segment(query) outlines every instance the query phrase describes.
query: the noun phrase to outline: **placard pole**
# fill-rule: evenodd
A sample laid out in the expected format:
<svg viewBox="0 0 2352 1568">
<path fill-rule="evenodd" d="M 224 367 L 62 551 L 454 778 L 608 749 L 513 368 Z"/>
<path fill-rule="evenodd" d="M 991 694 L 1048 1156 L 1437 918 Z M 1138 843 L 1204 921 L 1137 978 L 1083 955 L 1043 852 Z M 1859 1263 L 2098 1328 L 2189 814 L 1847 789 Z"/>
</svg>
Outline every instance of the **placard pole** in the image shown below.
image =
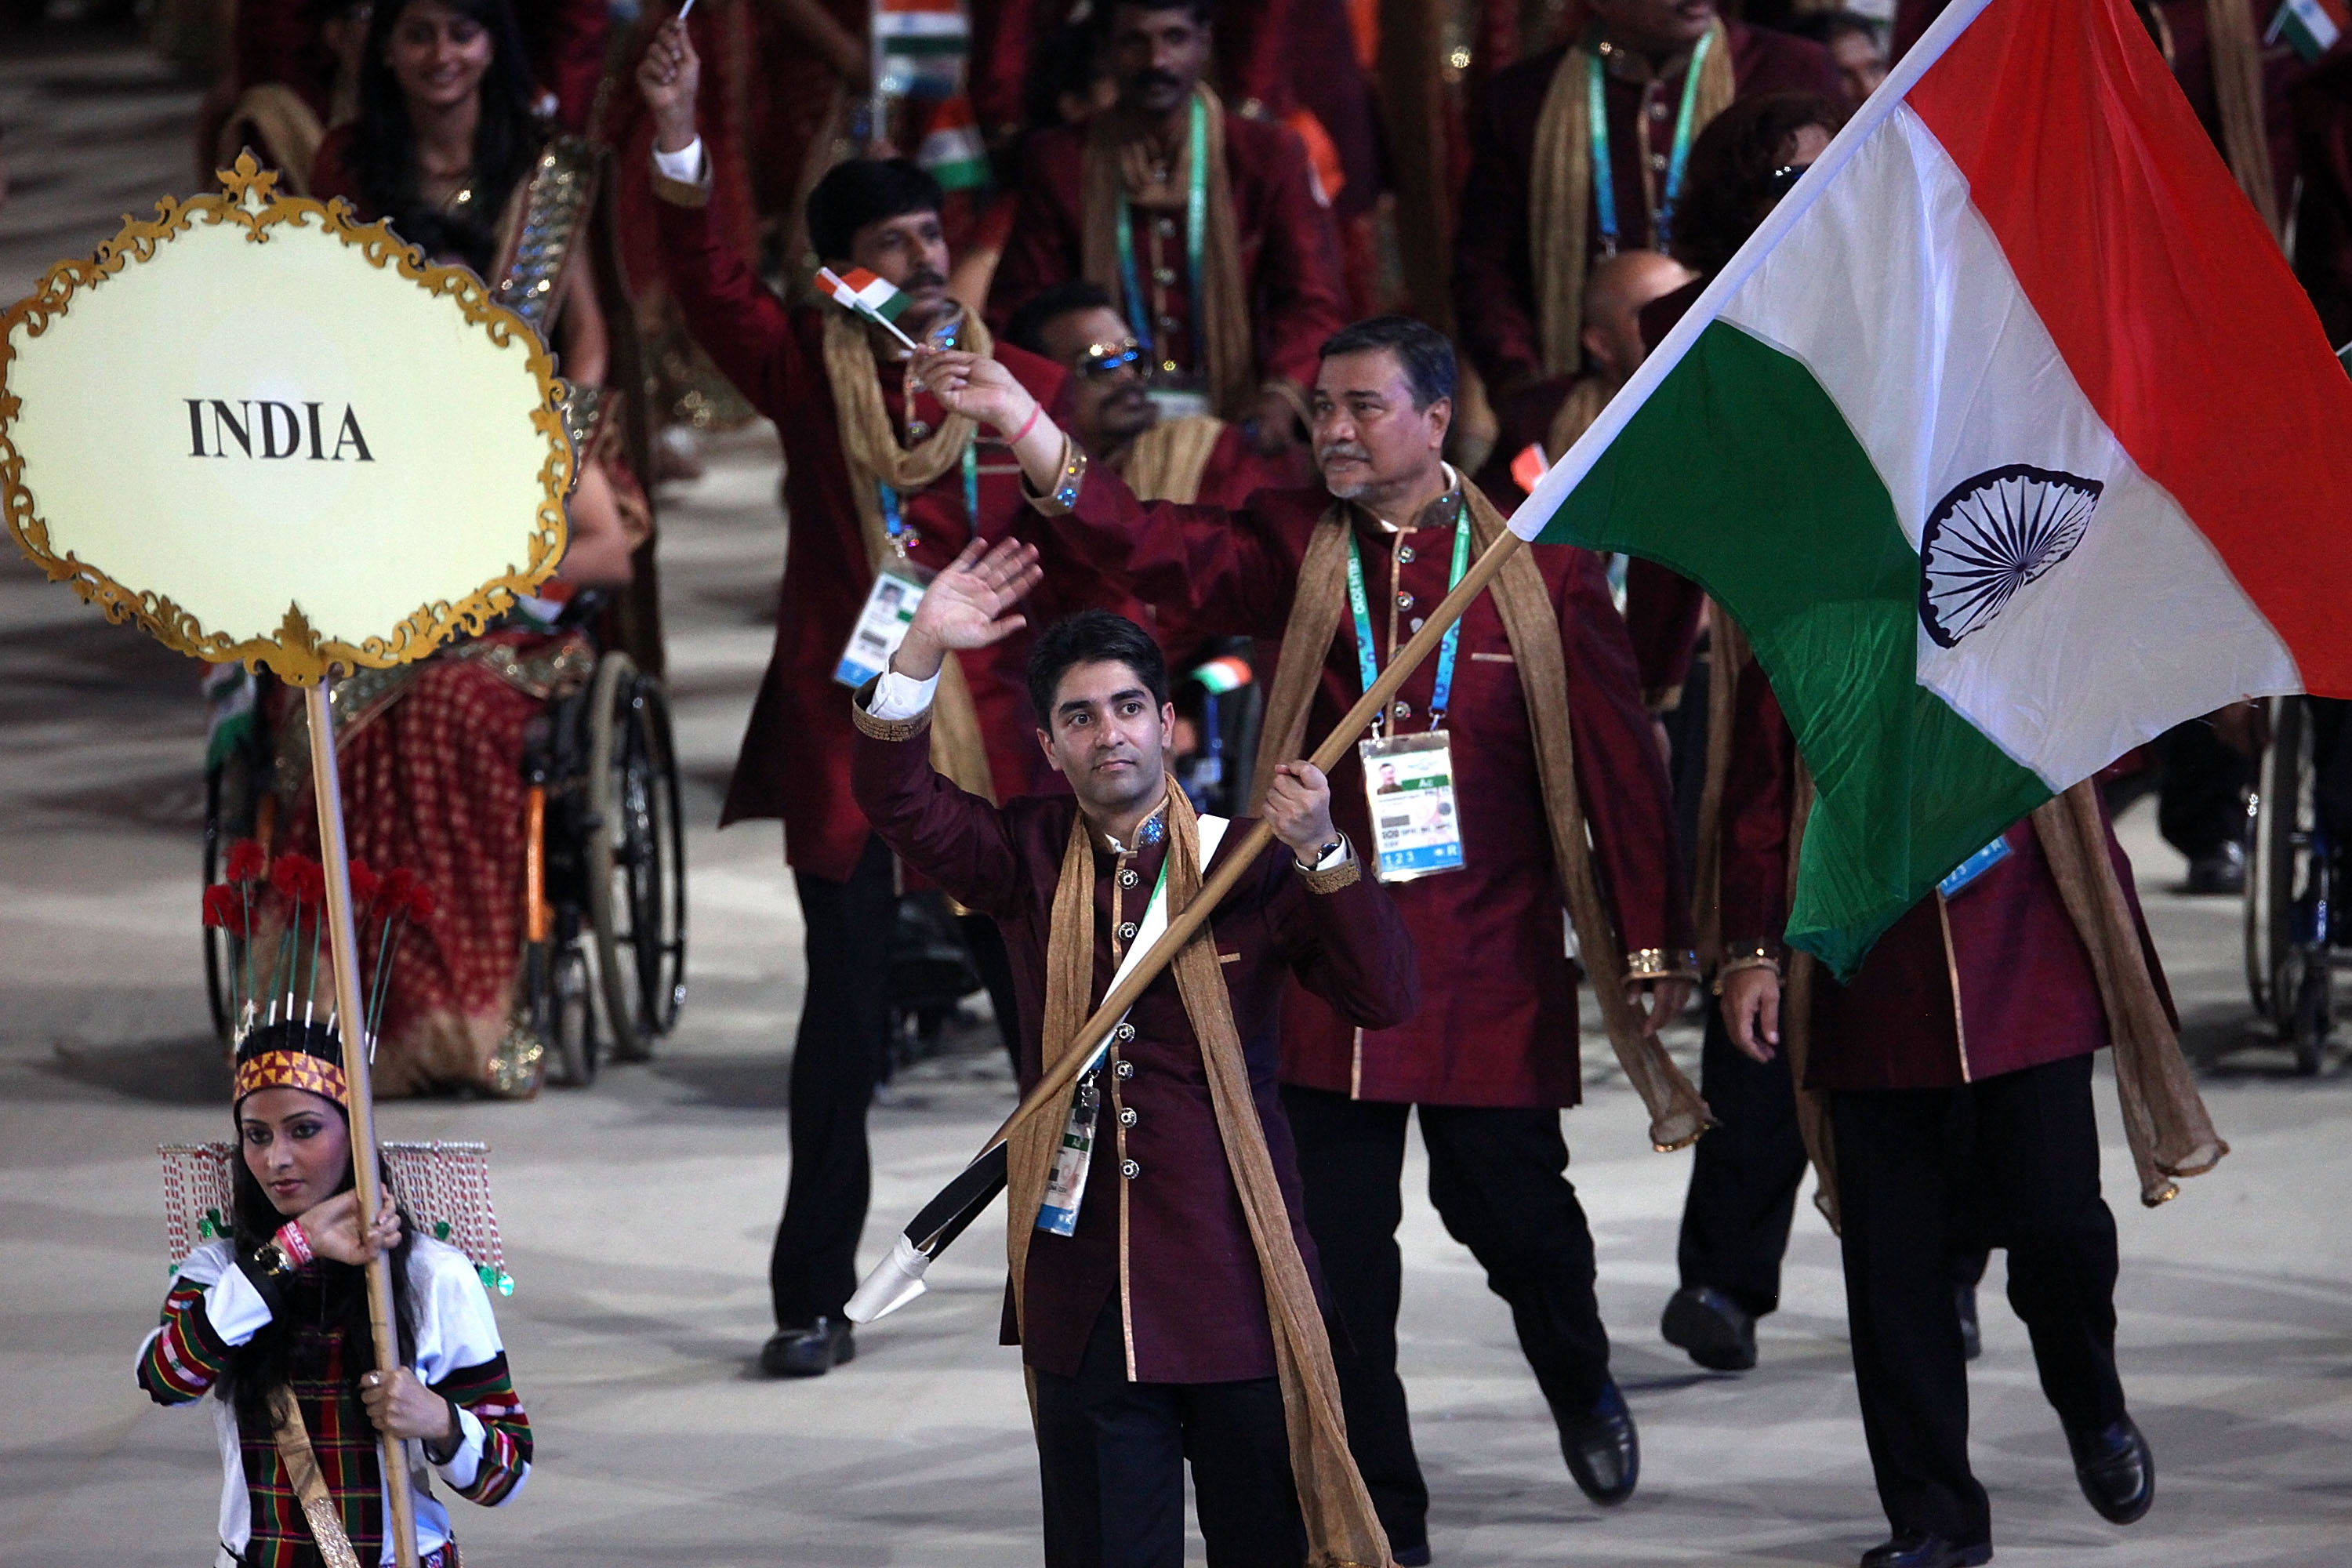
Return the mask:
<svg viewBox="0 0 2352 1568">
<path fill-rule="evenodd" d="M 344 1070 L 355 1191 L 363 1227 L 387 1201 L 380 1189 L 380 1158 L 373 1127 L 370 1065 L 373 1042 L 366 1037 L 355 917 L 352 903 L 348 852 L 341 810 L 329 671 L 305 689 L 311 761 Z M 415 1568 L 418 1562 L 406 1444 L 386 1433 L 380 1435 L 380 1464 L 394 1535 L 396 1568 Z M 375 1365 L 381 1370 L 401 1365 L 388 1259 L 378 1258 L 365 1267 Z"/>
</svg>

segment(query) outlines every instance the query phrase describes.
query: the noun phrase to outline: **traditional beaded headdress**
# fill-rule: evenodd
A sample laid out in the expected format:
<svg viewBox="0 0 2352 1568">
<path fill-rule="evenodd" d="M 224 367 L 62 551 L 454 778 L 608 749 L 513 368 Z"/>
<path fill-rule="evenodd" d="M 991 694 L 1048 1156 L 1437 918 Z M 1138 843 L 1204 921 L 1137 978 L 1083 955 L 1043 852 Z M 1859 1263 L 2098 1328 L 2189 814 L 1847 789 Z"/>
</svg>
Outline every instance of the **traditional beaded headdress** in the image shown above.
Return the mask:
<svg viewBox="0 0 2352 1568">
<path fill-rule="evenodd" d="M 221 929 L 229 941 L 228 979 L 235 1018 L 236 1101 L 266 1087 L 295 1087 L 346 1104 L 347 1082 L 338 1061 L 294 1044 L 310 1036 L 327 925 L 325 868 L 316 860 L 292 852 L 271 857 L 257 840 L 244 839 L 231 845 L 225 866 L 226 880 L 205 890 L 204 923 Z M 352 912 L 362 939 L 374 936 L 374 952 L 361 958 L 368 966 L 362 1037 L 372 1056 L 400 939 L 409 922 L 428 921 L 433 910 L 430 891 L 405 868 L 380 875 L 355 858 L 350 865 Z M 267 1048 L 246 1054 L 256 1033 L 280 1025 Z M 332 1041 L 338 1020 L 331 1006 L 324 1023 L 324 1038 Z"/>
</svg>

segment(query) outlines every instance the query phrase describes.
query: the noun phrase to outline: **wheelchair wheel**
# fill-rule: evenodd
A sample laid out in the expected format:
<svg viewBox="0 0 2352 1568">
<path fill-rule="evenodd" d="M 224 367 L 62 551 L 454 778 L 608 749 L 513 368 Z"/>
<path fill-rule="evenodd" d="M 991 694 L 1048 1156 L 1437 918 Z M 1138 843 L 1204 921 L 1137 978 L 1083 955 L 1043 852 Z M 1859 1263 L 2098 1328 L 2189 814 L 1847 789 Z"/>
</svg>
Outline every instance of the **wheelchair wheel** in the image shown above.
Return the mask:
<svg viewBox="0 0 2352 1568">
<path fill-rule="evenodd" d="M 230 844 L 254 835 L 265 782 L 257 747 L 238 743 L 205 773 L 205 809 L 202 855 L 202 885 L 208 887 L 219 881 Z M 217 927 L 205 926 L 202 931 L 207 997 L 214 1027 L 225 1047 L 230 1044 L 236 1021 L 232 1009 L 232 971 L 243 959 L 243 942 Z"/>
<path fill-rule="evenodd" d="M 587 888 L 608 1037 L 615 1060 L 645 1059 L 655 1040 L 673 1028 L 685 993 L 686 903 L 683 825 L 668 711 L 659 680 L 638 672 L 625 654 L 608 653 L 599 662 L 591 697 Z"/>
<path fill-rule="evenodd" d="M 2303 703 L 2292 697 L 2273 700 L 2272 742 L 2259 763 L 2251 813 L 2250 858 L 2244 892 L 2244 955 L 2251 999 L 2258 1012 L 2277 1026 L 2284 1039 L 2292 1027 L 2302 964 L 2295 952 L 2295 901 L 2305 874 L 2309 835 L 2305 781 L 2308 746 Z"/>
<path fill-rule="evenodd" d="M 584 949 L 577 941 L 551 944 L 545 954 L 533 953 L 531 979 L 537 988 L 532 1009 L 541 1037 L 553 1053 L 556 1070 L 551 1079 L 566 1087 L 584 1088 L 593 1083 L 601 1059 L 592 971 Z"/>
</svg>

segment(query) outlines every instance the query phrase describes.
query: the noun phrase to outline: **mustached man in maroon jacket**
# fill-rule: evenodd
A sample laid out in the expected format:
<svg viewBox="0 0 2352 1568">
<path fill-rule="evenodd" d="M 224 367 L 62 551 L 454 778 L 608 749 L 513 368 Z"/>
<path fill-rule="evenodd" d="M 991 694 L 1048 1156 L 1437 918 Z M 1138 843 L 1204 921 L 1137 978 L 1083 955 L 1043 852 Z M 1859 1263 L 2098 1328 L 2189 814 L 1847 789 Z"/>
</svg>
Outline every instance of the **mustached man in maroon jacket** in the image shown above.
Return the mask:
<svg viewBox="0 0 2352 1568">
<path fill-rule="evenodd" d="M 1145 1568 L 1183 1557 L 1183 1468 L 1189 1456 L 1208 1561 L 1238 1568 L 1294 1568 L 1308 1557 L 1277 1363 L 1276 1313 L 1328 1377 L 1319 1308 L 1304 1284 L 1316 1271 L 1290 1132 L 1277 1090 L 1279 1002 L 1293 979 L 1359 1026 L 1402 1024 L 1419 1005 L 1412 944 L 1385 891 L 1360 872 L 1351 842 L 1332 826 L 1329 781 L 1309 763 L 1285 763 L 1263 809 L 1283 847 L 1259 856 L 1211 919 L 1215 970 L 1246 1072 L 1247 1104 L 1219 1110 L 1208 1047 L 1223 1026 L 1195 1026 L 1202 995 L 1161 971 L 1111 1034 L 1108 1058 L 1051 1114 L 1091 1140 L 1090 1180 L 1063 1178 L 1075 1132 L 1059 1140 L 1050 1181 L 1042 1147 L 1025 1166 L 1016 1133 L 1011 1186 L 1013 1287 L 1005 1325 L 1032 1374 L 1050 1568 Z M 990 647 L 1024 625 L 1013 610 L 1039 575 L 1034 548 L 1006 541 L 984 553 L 976 542 L 929 588 L 888 669 L 855 699 L 856 797 L 879 833 L 908 863 L 1002 928 L 1021 1005 L 1020 1080 L 1025 1091 L 1042 1077 L 1047 1021 L 1097 1006 L 1131 948 L 1152 942 L 1155 903 L 1174 913 L 1192 885 L 1172 858 L 1192 840 L 1204 877 L 1241 842 L 1245 825 L 1233 822 L 1213 849 L 1214 818 L 1196 817 L 1165 773 L 1174 719 L 1163 658 L 1150 634 L 1128 618 L 1094 609 L 1058 621 L 1037 639 L 1029 668 L 1038 746 L 1074 792 L 992 803 L 960 790 L 932 769 L 925 736 L 944 652 Z M 1236 1167 L 1268 1161 L 1287 1220 L 1255 1238 Z M 1092 947 L 1084 995 L 1052 993 L 1055 954 L 1066 977 L 1074 939 Z M 1318 1476 L 1348 1463 L 1338 1432 L 1300 1428 Z M 1085 934 L 1066 930 L 1087 860 L 1076 833 L 1092 847 Z M 1296 1286 L 1280 1303 L 1269 1280 Z"/>
<path fill-rule="evenodd" d="M 905 349 L 833 304 L 787 308 L 725 243 L 709 205 L 711 175 L 695 119 L 700 65 L 684 27 L 673 20 L 651 42 L 636 79 L 656 123 L 654 183 L 664 277 L 695 338 L 752 405 L 772 420 L 785 452 L 789 531 L 774 647 L 726 798 L 721 822 L 780 816 L 806 928 L 808 983 L 791 1068 L 791 1179 L 770 1265 L 776 1331 L 761 1356 L 771 1376 L 820 1375 L 855 1353 L 844 1307 L 856 1285 L 855 1258 L 870 1189 L 865 1117 L 887 1049 L 891 1004 L 885 963 L 899 906 L 897 867 L 852 797 L 845 664 L 882 564 L 918 574 L 947 566 L 971 539 L 1000 540 L 1033 520 L 1003 447 L 965 426 L 960 440 L 944 409 L 907 377 Z M 862 268 L 895 286 L 908 302 L 898 325 L 919 338 L 951 311 L 937 182 L 906 161 L 854 160 L 835 166 L 811 194 L 807 215 L 813 247 L 838 272 Z M 1016 636 L 963 659 L 955 700 L 969 726 L 959 776 L 1001 799 L 1053 785 L 1055 775 L 1038 756 L 1024 679 L 1027 638 Z M 1006 346 L 1000 362 L 1043 402 L 1066 412 L 1068 375 L 1046 360 Z M 992 925 L 964 922 L 1002 1020 L 1013 1012 Z M 1058 614 L 1052 594 L 1068 587 L 1099 603 L 1085 574 L 1059 569 L 1031 609 Z M 957 341 L 978 342 L 967 317 Z"/>
</svg>

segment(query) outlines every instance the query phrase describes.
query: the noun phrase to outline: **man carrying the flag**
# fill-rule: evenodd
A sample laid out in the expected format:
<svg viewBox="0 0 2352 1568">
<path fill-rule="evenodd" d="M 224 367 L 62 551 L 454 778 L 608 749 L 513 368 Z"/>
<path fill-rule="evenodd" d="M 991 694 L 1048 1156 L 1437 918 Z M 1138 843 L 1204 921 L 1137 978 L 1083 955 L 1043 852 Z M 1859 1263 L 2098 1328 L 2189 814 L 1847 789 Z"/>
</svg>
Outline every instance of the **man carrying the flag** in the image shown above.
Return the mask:
<svg viewBox="0 0 2352 1568">
<path fill-rule="evenodd" d="M 897 920 L 897 868 L 852 797 L 846 691 L 882 666 L 924 581 L 973 538 L 1002 539 L 1026 515 L 1015 469 L 973 427 L 908 383 L 908 342 L 949 319 L 937 184 L 907 162 L 853 161 L 835 167 L 812 195 L 807 214 L 814 248 L 827 260 L 833 303 L 789 310 L 714 234 L 695 111 L 700 65 L 684 27 L 673 20 L 650 44 L 636 79 L 654 117 L 660 247 L 667 280 L 697 339 L 745 396 L 773 421 L 786 453 L 790 541 L 774 647 L 724 807 L 722 821 L 781 816 L 807 930 L 808 982 L 791 1070 L 791 1182 L 770 1268 L 777 1330 L 761 1356 L 771 1376 L 814 1376 L 850 1359 L 854 1347 L 841 1310 L 856 1286 L 855 1256 L 869 1196 L 865 1115 L 886 1056 L 891 1005 L 884 963 Z M 1052 779 L 1035 749 L 1024 676 L 1026 639 L 1016 637 L 950 664 L 938 700 L 932 748 L 951 777 L 983 798 L 1024 793 Z M 1040 403 L 1067 408 L 1066 376 L 1049 363 L 1008 347 L 1002 363 Z M 992 924 L 964 922 L 1008 1034 L 1014 1010 Z M 968 315 L 956 325 L 957 342 L 988 353 L 986 329 Z M 1083 573 L 1063 572 L 1054 587 L 1086 582 Z"/>
<path fill-rule="evenodd" d="M 1738 819 L 1725 853 L 1726 1019 L 1754 1045 L 1792 949 L 1782 1027 L 1798 1083 L 1830 1092 L 1828 1128 L 1811 1117 L 1814 1157 L 1842 1199 L 1853 1344 L 1872 1452 L 1895 1538 L 1864 1558 L 1870 1568 L 1944 1568 L 1990 1557 L 1990 1510 L 1967 1467 L 1965 1381 L 1948 1268 L 1944 1131 L 1954 1119 L 1995 1240 L 2011 1247 L 2011 1284 L 2093 1505 L 2120 1523 L 2145 1510 L 2153 1472 L 2113 1369 L 2112 1220 L 2099 1194 L 2088 1057 L 2108 1045 L 2142 1203 L 2158 1205 L 2225 1153 L 2179 1053 L 2158 969 L 2089 779 L 2114 757 L 2182 721 L 2252 695 L 2352 695 L 2351 390 L 2267 230 L 2221 163 L 2126 0 L 1955 0 L 1742 247 L 1512 521 L 1517 536 L 1643 553 L 1695 580 L 1741 625 L 1770 684 L 1744 681 Z M 1767 704 L 1782 712 L 1803 765 L 1787 762 Z"/>
<path fill-rule="evenodd" d="M 1336 232 L 1298 136 L 1286 128 L 1232 114 L 1201 78 L 1212 54 L 1208 0 L 1113 0 L 1096 14 L 1119 97 L 1083 128 L 1046 130 L 1030 142 L 1015 222 L 992 289 L 991 316 L 1002 324 L 1035 292 L 1075 278 L 1089 279 L 1113 295 L 1144 352 L 1149 381 L 1169 413 L 1207 413 L 1250 428 L 1259 453 L 1271 458 L 1297 451 L 1318 343 L 1346 322 L 1345 289 Z"/>
<path fill-rule="evenodd" d="M 1391 1556 L 1346 1446 L 1288 1131 L 1277 1091 L 1277 1015 L 1296 994 L 1313 994 L 1356 1027 L 1394 1026 L 1418 1004 L 1412 946 L 1389 897 L 1362 872 L 1351 840 L 1333 826 L 1330 783 L 1311 763 L 1281 764 L 1262 809 L 1282 848 L 1257 858 L 1174 962 L 1146 986 L 1061 1107 L 1014 1132 L 1006 1154 L 1010 1278 L 1004 1331 L 1029 1370 L 1041 1471 L 1047 1568 L 1163 1568 L 1184 1559 L 1184 1472 L 1188 1458 L 1208 1560 L 1223 1568 L 1386 1568 Z M 1068 792 L 989 803 L 940 775 L 926 742 L 946 655 L 996 646 L 1024 624 L 1017 610 L 1040 578 L 1034 548 L 1004 540 L 984 552 L 976 541 L 930 585 L 888 669 L 855 697 L 856 797 L 877 830 L 916 868 L 1003 927 L 1021 1001 L 1020 1079 L 1026 1091 L 1076 1040 L 1081 1022 L 1201 890 L 1217 850 L 1244 825 L 1197 815 L 1164 769 L 1174 722 L 1164 661 L 1150 632 L 1118 615 L 1087 609 L 1045 628 L 1028 663 L 1038 747 L 1068 781 Z"/>
<path fill-rule="evenodd" d="M 1419 951 L 1423 1011 L 1405 1026 L 1364 1027 L 1295 987 L 1283 1006 L 1285 1104 L 1297 1138 L 1310 1227 L 1353 1350 L 1339 1366 L 1350 1445 L 1401 1563 L 1427 1562 L 1426 1498 L 1395 1363 L 1402 1167 L 1409 1113 L 1418 1105 L 1435 1206 L 1507 1300 L 1579 1487 L 1604 1505 L 1629 1498 L 1639 1475 L 1634 1423 L 1611 1374 L 1589 1226 L 1566 1173 L 1559 1110 L 1580 1099 L 1576 966 L 1562 942 L 1564 905 L 1618 1056 L 1651 1109 L 1654 1142 L 1677 1145 L 1698 1134 L 1706 1112 L 1654 1037 L 1688 993 L 1692 945 L 1662 763 L 1634 688 L 1631 650 L 1596 558 L 1580 551 L 1523 553 L 1471 605 L 1446 649 L 1414 673 L 1360 748 L 1334 772 L 1335 815 L 1392 892 Z M 923 374 L 950 404 L 1024 437 L 1015 453 L 1062 542 L 1128 590 L 1202 628 L 1279 639 L 1255 795 L 1271 787 L 1271 763 L 1332 727 L 1505 526 L 1487 501 L 1441 459 L 1456 384 L 1452 345 L 1427 325 L 1391 316 L 1350 327 L 1324 344 L 1312 406 L 1323 489 L 1261 491 L 1238 510 L 1140 503 L 1112 476 L 1091 471 L 1001 368 L 960 353 L 927 359 Z"/>
</svg>

